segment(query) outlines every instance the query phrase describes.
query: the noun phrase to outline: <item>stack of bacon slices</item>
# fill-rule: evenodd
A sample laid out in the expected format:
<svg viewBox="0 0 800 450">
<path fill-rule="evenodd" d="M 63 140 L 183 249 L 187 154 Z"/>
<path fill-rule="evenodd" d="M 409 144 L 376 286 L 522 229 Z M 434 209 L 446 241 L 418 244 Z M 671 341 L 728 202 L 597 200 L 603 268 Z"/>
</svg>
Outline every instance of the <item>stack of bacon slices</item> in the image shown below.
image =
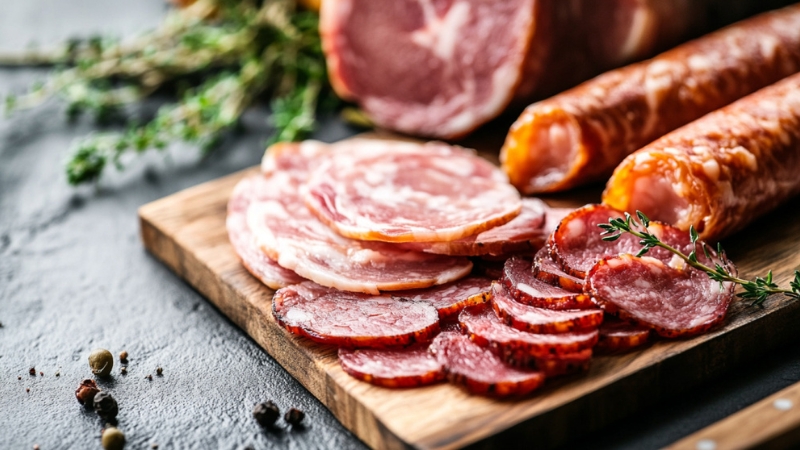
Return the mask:
<svg viewBox="0 0 800 450">
<path fill-rule="evenodd" d="M 319 343 L 338 346 L 341 366 L 351 376 L 382 387 L 414 387 L 449 379 L 475 393 L 497 396 L 524 395 L 541 386 L 546 378 L 586 370 L 594 349 L 612 353 L 643 345 L 653 330 L 662 337 L 692 336 L 722 322 L 733 294 L 733 285 L 721 286 L 661 248 L 652 249 L 645 257 L 631 257 L 641 248 L 636 238 L 627 234 L 612 242 L 602 241 L 598 224 L 623 214 L 596 204 L 573 211 L 551 208 L 537 199 L 521 198 L 500 170 L 467 149 L 436 143 L 423 144 L 361 139 L 329 145 L 311 141 L 273 146 L 265 155 L 261 173 L 240 181 L 230 199 L 227 224 L 231 241 L 246 268 L 266 285 L 277 290 L 273 299 L 273 316 L 287 331 Z M 696 245 L 685 232 L 653 222 L 647 229 L 665 242 L 687 253 Z M 494 281 L 476 268 L 489 261 L 505 260 L 499 279 Z M 699 260 L 733 269 L 723 255 L 697 251 Z"/>
</svg>

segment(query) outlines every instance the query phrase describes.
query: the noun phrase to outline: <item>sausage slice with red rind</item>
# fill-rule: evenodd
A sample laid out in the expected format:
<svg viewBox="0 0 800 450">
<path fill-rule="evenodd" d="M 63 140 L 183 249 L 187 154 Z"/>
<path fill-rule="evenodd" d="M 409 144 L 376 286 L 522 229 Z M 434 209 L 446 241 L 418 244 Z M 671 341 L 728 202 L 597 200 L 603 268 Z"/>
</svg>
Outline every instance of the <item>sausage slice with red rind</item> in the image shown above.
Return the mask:
<svg viewBox="0 0 800 450">
<path fill-rule="evenodd" d="M 536 307 L 557 310 L 588 309 L 596 309 L 589 295 L 569 291 L 547 283 L 535 277 L 532 272 L 530 261 L 517 257 L 506 260 L 501 281 L 508 289 L 516 301 Z"/>
<path fill-rule="evenodd" d="M 590 348 L 598 342 L 598 330 L 590 330 L 577 332 L 556 334 L 540 334 L 525 332 L 511 327 L 502 322 L 489 306 L 481 305 L 465 309 L 459 316 L 459 321 L 464 332 L 469 336 L 471 340 L 479 345 L 492 348 L 505 362 L 516 365 L 534 358 L 548 358 L 575 353 Z"/>
<path fill-rule="evenodd" d="M 278 290 L 273 296 L 273 314 L 278 323 L 294 334 L 304 336 L 316 342 L 344 347 L 358 347 L 379 348 L 407 346 L 417 342 L 427 342 L 439 332 L 439 321 L 436 309 L 428 303 L 398 299 L 387 295 L 373 296 L 366 294 L 341 291 L 308 281 Z"/>
<path fill-rule="evenodd" d="M 536 358 L 534 364 L 540 370 L 548 377 L 552 377 L 586 371 L 588 370 L 593 352 L 592 349 L 586 349 L 581 351 L 565 355 L 559 355 L 548 358 Z"/>
<path fill-rule="evenodd" d="M 430 303 L 437 309 L 440 319 L 447 319 L 455 316 L 466 307 L 486 303 L 490 297 L 492 280 L 485 277 L 472 276 L 445 285 L 441 285 L 423 289 L 390 292 L 392 296 L 405 299 Z"/>
<path fill-rule="evenodd" d="M 686 266 L 675 268 L 657 259 L 646 256 L 640 258 L 630 255 L 622 255 L 615 258 L 607 258 L 597 263 L 587 276 L 587 288 L 595 300 L 603 309 L 624 319 L 653 329 L 657 334 L 668 338 L 687 337 L 702 333 L 723 321 L 734 294 L 734 283 L 724 283 L 722 287 L 704 272 Z"/>
<path fill-rule="evenodd" d="M 437 358 L 431 354 L 426 346 L 406 349 L 355 349 L 339 348 L 338 355 L 340 365 L 344 371 L 355 378 L 374 385 L 391 388 L 403 388 L 423 386 L 439 382 L 445 379 L 444 368 Z"/>
<path fill-rule="evenodd" d="M 599 309 L 571 310 L 554 310 L 526 305 L 513 300 L 510 292 L 503 284 L 494 282 L 492 293 L 492 304 L 497 315 L 503 322 L 517 329 L 534 333 L 566 333 L 578 330 L 584 330 L 598 327 L 603 321 L 603 311 Z"/>
<path fill-rule="evenodd" d="M 645 344 L 648 340 L 650 333 L 650 328 L 637 325 L 618 319 L 612 316 L 606 316 L 599 330 L 599 340 L 595 348 L 606 353 L 627 351 Z"/>
<path fill-rule="evenodd" d="M 444 366 L 448 378 L 451 382 L 465 386 L 471 393 L 498 397 L 517 396 L 528 394 L 541 386 L 546 378 L 541 371 L 514 368 L 506 364 L 488 348 L 482 347 L 471 341 L 469 337 L 455 332 L 444 332 L 435 338 L 430 347 L 431 351 Z"/>
<path fill-rule="evenodd" d="M 551 258 L 549 246 L 545 245 L 534 256 L 532 268 L 533 276 L 545 282 L 572 292 L 583 292 L 584 280 L 573 276 L 563 271 L 560 266 Z"/>
</svg>

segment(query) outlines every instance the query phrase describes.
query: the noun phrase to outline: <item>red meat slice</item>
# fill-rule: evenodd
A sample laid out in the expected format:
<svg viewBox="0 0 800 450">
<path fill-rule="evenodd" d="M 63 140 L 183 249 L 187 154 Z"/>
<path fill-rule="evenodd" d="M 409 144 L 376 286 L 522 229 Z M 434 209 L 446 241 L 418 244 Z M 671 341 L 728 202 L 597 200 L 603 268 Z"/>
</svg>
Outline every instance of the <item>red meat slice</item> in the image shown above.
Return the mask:
<svg viewBox="0 0 800 450">
<path fill-rule="evenodd" d="M 551 258 L 549 246 L 545 246 L 537 252 L 534 257 L 532 269 L 533 276 L 545 282 L 562 288 L 569 291 L 579 293 L 583 291 L 584 280 L 568 274 L 562 270 L 560 266 Z"/>
<path fill-rule="evenodd" d="M 537 307 L 558 310 L 589 309 L 597 309 L 589 296 L 585 294 L 569 291 L 547 283 L 535 277 L 531 269 L 531 262 L 518 256 L 506 261 L 501 282 L 506 286 L 513 297 L 518 302 Z"/>
<path fill-rule="evenodd" d="M 540 200 L 532 198 L 522 198 L 522 209 L 519 215 L 507 223 L 477 234 L 454 241 L 444 242 L 415 242 L 400 244 L 405 248 L 429 253 L 462 256 L 481 256 L 485 255 L 500 256 L 532 252 L 542 247 L 550 233 L 543 233 L 547 205 Z"/>
<path fill-rule="evenodd" d="M 273 297 L 273 314 L 278 323 L 294 334 L 304 336 L 316 342 L 344 347 L 358 347 L 379 348 L 407 346 L 417 342 L 428 342 L 439 330 L 439 319 L 435 308 L 427 303 L 398 299 L 387 296 L 372 296 L 364 294 L 340 291 L 308 281 L 278 290 Z"/>
<path fill-rule="evenodd" d="M 390 293 L 395 297 L 430 303 L 437 309 L 440 319 L 445 319 L 455 316 L 466 307 L 487 302 L 490 297 L 492 279 L 482 277 L 468 277 L 449 284 L 417 290 L 395 291 Z"/>
<path fill-rule="evenodd" d="M 587 287 L 598 304 L 607 311 L 620 317 L 650 328 L 663 337 L 673 338 L 690 336 L 702 333 L 723 321 L 733 295 L 734 287 L 733 283 L 725 283 L 721 290 L 719 283 L 710 279 L 704 272 L 688 267 L 674 268 L 659 260 L 647 256 L 639 258 L 629 255 L 623 255 L 602 260 L 592 269 L 587 279 Z"/>
<path fill-rule="evenodd" d="M 466 309 L 459 314 L 459 321 L 464 332 L 478 345 L 491 348 L 507 363 L 520 367 L 525 367 L 531 361 L 537 358 L 549 358 L 560 357 L 589 349 L 598 342 L 598 330 L 592 330 L 569 333 L 553 334 L 538 334 L 521 331 L 504 324 L 489 307 L 482 305 Z"/>
<path fill-rule="evenodd" d="M 471 393 L 501 397 L 525 395 L 535 390 L 543 384 L 545 377 L 542 372 L 515 368 L 506 364 L 489 349 L 480 346 L 472 342 L 467 336 L 452 332 L 445 332 L 436 337 L 431 345 L 430 349 L 445 368 L 448 378 L 451 382 L 465 386 Z"/>
<path fill-rule="evenodd" d="M 554 356 L 547 358 L 536 358 L 534 362 L 535 366 L 544 373 L 548 377 L 552 377 L 586 371 L 589 367 L 593 351 L 590 349 L 586 349 L 571 354 Z"/>
<path fill-rule="evenodd" d="M 423 386 L 439 382 L 445 379 L 444 368 L 437 358 L 431 354 L 426 346 L 407 349 L 353 349 L 340 348 L 338 352 L 339 361 L 343 370 L 353 377 L 371 384 L 391 388 L 402 388 Z"/>
<path fill-rule="evenodd" d="M 650 329 L 645 327 L 607 316 L 604 321 L 599 330 L 599 340 L 596 347 L 597 350 L 609 353 L 626 351 L 645 344 L 648 340 L 650 333 Z"/>
<path fill-rule="evenodd" d="M 346 154 L 328 158 L 309 176 L 305 198 L 307 205 L 315 215 L 343 236 L 361 240 L 395 242 L 432 242 L 457 240 L 506 223 L 518 215 L 522 206 L 519 194 L 509 183 L 501 170 L 469 150 L 438 143 L 421 144 L 381 140 L 360 140 L 349 143 Z"/>
<path fill-rule="evenodd" d="M 526 305 L 513 300 L 509 291 L 503 284 L 495 282 L 493 286 L 492 295 L 492 304 L 497 315 L 505 323 L 517 329 L 534 333 L 565 333 L 580 330 L 596 328 L 602 323 L 603 313 L 601 309 L 589 310 L 567 310 L 559 311 Z"/>
</svg>

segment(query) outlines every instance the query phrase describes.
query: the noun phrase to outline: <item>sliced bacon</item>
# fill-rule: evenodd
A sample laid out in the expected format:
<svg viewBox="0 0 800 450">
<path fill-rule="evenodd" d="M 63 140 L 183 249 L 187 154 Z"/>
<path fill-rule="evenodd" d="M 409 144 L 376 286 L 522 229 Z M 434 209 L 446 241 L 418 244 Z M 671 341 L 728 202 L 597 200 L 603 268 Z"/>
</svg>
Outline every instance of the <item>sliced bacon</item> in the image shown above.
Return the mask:
<svg viewBox="0 0 800 450">
<path fill-rule="evenodd" d="M 277 146 L 277 150 L 269 150 L 262 165 L 274 168 L 265 172 L 266 179 L 261 188 L 267 197 L 250 205 L 247 213 L 248 225 L 256 237 L 260 248 L 283 267 L 319 284 L 343 290 L 376 294 L 380 291 L 421 288 L 453 281 L 469 274 L 472 264 L 465 258 L 427 254 L 400 249 L 391 244 L 353 240 L 341 236 L 317 219 L 303 203 L 300 193 L 306 170 L 311 164 L 306 153 L 309 144 Z M 311 155 L 317 155 L 312 151 L 307 152 Z"/>
<path fill-rule="evenodd" d="M 450 332 L 444 332 L 435 338 L 430 347 L 431 351 L 444 366 L 449 380 L 454 383 L 464 385 L 466 389 L 475 394 L 488 395 L 499 397 L 518 396 L 528 394 L 542 385 L 545 379 L 544 373 L 537 371 L 514 368 L 506 364 L 489 349 L 480 346 L 471 341 L 469 337 L 458 333 Z"/>
<path fill-rule="evenodd" d="M 276 262 L 267 256 L 259 247 L 256 240 L 247 223 L 247 209 L 253 201 L 258 199 L 260 193 L 264 192 L 265 179 L 259 174 L 242 179 L 236 186 L 228 203 L 228 210 L 226 225 L 230 241 L 242 264 L 253 276 L 272 289 L 277 289 L 303 281 L 303 278 L 292 271 L 282 267 Z"/>
<path fill-rule="evenodd" d="M 598 340 L 598 330 L 593 330 L 556 334 L 538 334 L 521 331 L 504 324 L 489 307 L 482 305 L 465 309 L 459 316 L 459 322 L 464 332 L 478 345 L 492 348 L 500 356 L 503 361 L 516 366 L 526 366 L 528 362 L 538 358 L 552 358 L 567 355 L 591 348 Z"/>
<path fill-rule="evenodd" d="M 555 286 L 559 286 L 564 289 L 573 292 L 579 293 L 583 291 L 584 280 L 568 274 L 561 269 L 560 265 L 553 260 L 550 254 L 549 246 L 543 246 L 534 256 L 532 268 L 533 276 L 545 282 Z"/>
<path fill-rule="evenodd" d="M 408 346 L 417 342 L 427 342 L 439 332 L 439 319 L 435 308 L 428 303 L 397 299 L 386 295 L 376 296 L 336 290 L 307 281 L 278 290 L 273 297 L 273 314 L 278 323 L 294 334 L 304 336 L 316 342 L 344 347 L 357 347 L 380 348 Z"/>
<path fill-rule="evenodd" d="M 506 223 L 518 215 L 522 206 L 520 197 L 500 169 L 468 150 L 439 143 L 420 144 L 385 140 L 361 140 L 350 143 L 346 156 L 327 158 L 309 177 L 305 199 L 307 205 L 315 215 L 343 236 L 355 239 L 394 242 L 429 242 L 457 240 Z"/>
<path fill-rule="evenodd" d="M 501 281 L 508 289 L 515 301 L 540 308 L 558 310 L 587 309 L 596 309 L 589 296 L 585 294 L 569 291 L 545 282 L 535 277 L 531 269 L 531 261 L 518 257 L 514 257 L 507 260 L 505 264 Z"/>
<path fill-rule="evenodd" d="M 597 350 L 608 353 L 615 352 L 623 352 L 644 345 L 648 340 L 650 333 L 650 329 L 645 327 L 607 316 L 604 320 L 599 330 L 599 340 L 596 347 Z"/>
<path fill-rule="evenodd" d="M 487 302 L 490 297 L 492 279 L 484 277 L 472 276 L 448 284 L 422 289 L 390 292 L 395 297 L 430 303 L 437 309 L 440 319 L 445 319 L 454 317 L 466 307 Z"/>
<path fill-rule="evenodd" d="M 593 352 L 591 348 L 565 355 L 552 356 L 548 358 L 536 358 L 534 362 L 535 366 L 540 370 L 545 373 L 546 377 L 552 377 L 586 371 L 588 370 Z"/>
<path fill-rule="evenodd" d="M 602 323 L 603 313 L 600 309 L 588 310 L 567 310 L 559 311 L 543 308 L 539 308 L 523 304 L 513 300 L 510 292 L 503 284 L 494 282 L 492 293 L 492 304 L 497 315 L 505 323 L 517 329 L 534 333 L 564 333 L 595 328 Z"/>
<path fill-rule="evenodd" d="M 608 258 L 601 261 L 591 270 L 587 278 L 587 287 L 595 300 L 603 309 L 622 318 L 653 329 L 659 335 L 670 338 L 687 337 L 703 333 L 723 321 L 733 295 L 734 283 L 725 283 L 721 289 L 719 283 L 710 279 L 706 273 L 690 267 L 675 268 L 655 258 L 647 257 L 638 258 L 631 255 L 622 255 L 615 258 Z"/>
<path fill-rule="evenodd" d="M 540 200 L 532 198 L 522 198 L 522 209 L 519 215 L 507 223 L 477 234 L 453 241 L 445 242 L 412 242 L 401 244 L 404 248 L 430 253 L 460 256 L 481 256 L 485 255 L 502 256 L 532 252 L 543 246 L 549 234 L 544 232 L 545 219 L 548 208 L 546 204 Z"/>
<path fill-rule="evenodd" d="M 445 379 L 444 368 L 437 358 L 429 352 L 427 346 L 404 349 L 355 349 L 339 348 L 338 357 L 341 366 L 344 371 L 355 378 L 374 385 L 391 388 L 405 388 L 422 386 L 436 383 Z"/>
</svg>

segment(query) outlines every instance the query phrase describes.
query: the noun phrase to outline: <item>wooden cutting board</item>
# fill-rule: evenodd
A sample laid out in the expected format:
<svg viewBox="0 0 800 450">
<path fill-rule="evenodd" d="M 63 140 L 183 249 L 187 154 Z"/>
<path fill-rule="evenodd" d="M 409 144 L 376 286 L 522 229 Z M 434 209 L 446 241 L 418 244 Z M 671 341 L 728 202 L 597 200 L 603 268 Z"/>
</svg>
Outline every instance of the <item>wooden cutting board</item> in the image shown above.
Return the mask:
<svg viewBox="0 0 800 450">
<path fill-rule="evenodd" d="M 623 355 L 594 357 L 589 373 L 548 381 L 544 389 L 529 398 L 504 401 L 470 395 L 450 383 L 398 391 L 377 387 L 352 379 L 339 368 L 335 350 L 292 335 L 277 325 L 271 314 L 272 291 L 257 281 L 242 267 L 228 240 L 225 225 L 227 200 L 235 184 L 243 177 L 256 172 L 255 168 L 200 185 L 145 205 L 139 211 L 142 238 L 146 248 L 217 306 L 334 413 L 343 424 L 372 448 L 406 448 L 445 449 L 472 445 L 483 448 L 519 446 L 546 448 L 558 445 L 581 434 L 599 428 L 709 378 L 717 376 L 743 362 L 799 335 L 800 303 L 780 297 L 770 299 L 765 309 L 752 308 L 737 300 L 724 327 L 694 339 L 656 342 L 644 349 Z M 795 268 L 800 267 L 800 198 L 764 218 L 726 242 L 726 248 L 745 278 L 763 275 L 772 267 L 778 284 L 787 285 Z M 549 200 L 561 204 L 583 204 L 588 200 L 585 193 Z"/>
</svg>

